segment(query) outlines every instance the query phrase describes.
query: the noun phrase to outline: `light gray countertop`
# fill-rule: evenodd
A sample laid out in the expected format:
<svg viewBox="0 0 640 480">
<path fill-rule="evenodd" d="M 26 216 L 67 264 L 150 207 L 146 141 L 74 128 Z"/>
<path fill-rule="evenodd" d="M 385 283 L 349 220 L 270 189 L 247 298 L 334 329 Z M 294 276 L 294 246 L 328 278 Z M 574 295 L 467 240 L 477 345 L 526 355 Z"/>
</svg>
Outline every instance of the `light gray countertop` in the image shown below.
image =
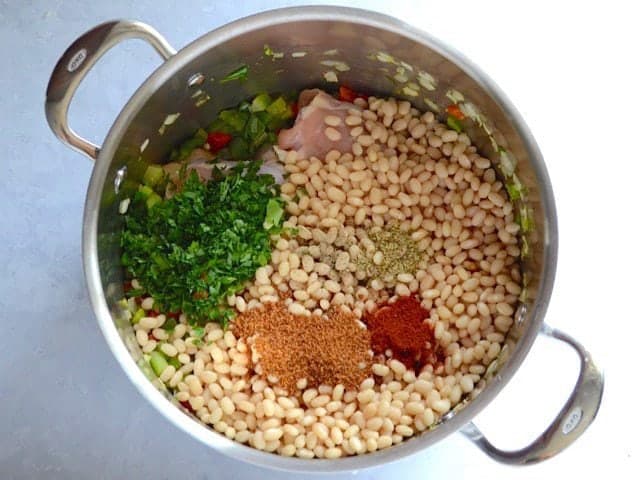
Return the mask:
<svg viewBox="0 0 640 480">
<path fill-rule="evenodd" d="M 111 0 L 107 2 L 0 0 L 0 166 L 0 319 L 0 479 L 153 479 L 282 478 L 280 474 L 241 464 L 203 446 L 170 424 L 134 389 L 108 349 L 95 321 L 85 288 L 80 250 L 83 202 L 92 167 L 91 162 L 64 147 L 48 130 L 42 105 L 48 77 L 59 56 L 76 37 L 96 24 L 112 18 L 133 18 L 152 24 L 178 49 L 208 31 L 234 19 L 272 7 L 303 3 L 291 1 L 215 1 L 167 2 Z M 639 175 L 637 146 L 629 146 L 636 129 L 638 106 L 623 107 L 622 102 L 636 102 L 638 78 L 631 68 L 614 58 L 635 58 L 631 47 L 639 43 L 630 11 L 582 6 L 575 23 L 573 7 L 543 2 L 534 9 L 483 2 L 359 2 L 338 2 L 382 11 L 424 28 L 469 55 L 501 85 L 527 119 L 545 154 L 558 199 L 562 244 L 557 283 L 547 321 L 581 339 L 607 369 L 608 385 L 599 419 L 572 448 L 544 464 L 517 470 L 494 463 L 459 435 L 453 435 L 427 451 L 393 465 L 341 476 L 363 478 L 501 478 L 596 474 L 614 463 L 620 479 L 639 471 L 636 415 L 625 418 L 620 414 L 632 390 L 630 362 L 638 337 L 637 281 L 638 261 L 629 216 L 638 219 L 637 179 Z M 571 389 L 577 363 L 570 353 L 550 342 L 538 341 L 512 383 L 477 420 L 500 447 L 521 446 L 542 430 Z M 99 144 L 125 101 L 160 61 L 143 42 L 128 42 L 105 55 L 82 85 L 71 109 L 71 126 Z"/>
</svg>

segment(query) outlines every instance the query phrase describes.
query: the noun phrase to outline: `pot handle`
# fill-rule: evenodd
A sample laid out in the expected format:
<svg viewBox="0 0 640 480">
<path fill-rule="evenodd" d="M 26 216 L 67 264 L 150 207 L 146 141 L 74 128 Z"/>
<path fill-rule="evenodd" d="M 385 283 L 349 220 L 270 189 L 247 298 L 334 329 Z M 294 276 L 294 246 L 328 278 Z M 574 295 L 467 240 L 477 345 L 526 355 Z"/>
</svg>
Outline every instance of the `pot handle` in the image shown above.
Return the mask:
<svg viewBox="0 0 640 480">
<path fill-rule="evenodd" d="M 497 448 L 488 441 L 475 424 L 471 422 L 460 429 L 463 434 L 488 455 L 499 462 L 514 465 L 523 465 L 536 463 L 553 457 L 574 442 L 587 428 L 595 417 L 601 402 L 604 386 L 604 379 L 603 374 L 594 363 L 590 355 L 581 344 L 570 336 L 543 323 L 541 332 L 551 337 L 564 342 L 571 346 L 576 351 L 580 358 L 580 370 L 577 382 L 569 398 L 550 426 L 535 440 L 529 445 L 519 450 L 509 451 L 504 451 Z"/>
<path fill-rule="evenodd" d="M 99 147 L 76 134 L 68 125 L 68 111 L 70 103 L 80 83 L 99 58 L 103 55 L 112 47 L 126 39 L 135 38 L 145 40 L 166 60 L 176 53 L 175 49 L 153 28 L 143 23 L 125 20 L 118 20 L 104 23 L 90 30 L 75 40 L 62 56 L 56 65 L 50 78 L 46 93 L 45 109 L 47 120 L 51 129 L 61 141 L 73 149 L 85 154 L 92 159 L 96 161 L 99 151 Z"/>
</svg>

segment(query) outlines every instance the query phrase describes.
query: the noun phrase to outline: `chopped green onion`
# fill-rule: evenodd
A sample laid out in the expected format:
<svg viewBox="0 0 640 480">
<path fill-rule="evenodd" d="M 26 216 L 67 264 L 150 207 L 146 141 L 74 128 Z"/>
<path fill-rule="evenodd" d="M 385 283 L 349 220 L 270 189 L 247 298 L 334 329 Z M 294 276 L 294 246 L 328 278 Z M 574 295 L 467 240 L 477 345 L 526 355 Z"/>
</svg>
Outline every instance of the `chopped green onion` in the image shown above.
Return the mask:
<svg viewBox="0 0 640 480">
<path fill-rule="evenodd" d="M 248 65 L 243 65 L 238 68 L 234 70 L 227 75 L 222 79 L 221 78 L 220 83 L 225 83 L 236 80 L 245 80 L 248 76 Z"/>
<path fill-rule="evenodd" d="M 164 355 L 160 352 L 156 351 L 152 351 L 150 354 L 150 358 L 149 362 L 154 372 L 159 377 L 168 365 L 167 361 Z"/>
<path fill-rule="evenodd" d="M 461 123 L 458 119 L 451 115 L 449 115 L 447 119 L 447 126 L 452 129 L 459 133 L 463 132 L 463 127 Z"/>
</svg>

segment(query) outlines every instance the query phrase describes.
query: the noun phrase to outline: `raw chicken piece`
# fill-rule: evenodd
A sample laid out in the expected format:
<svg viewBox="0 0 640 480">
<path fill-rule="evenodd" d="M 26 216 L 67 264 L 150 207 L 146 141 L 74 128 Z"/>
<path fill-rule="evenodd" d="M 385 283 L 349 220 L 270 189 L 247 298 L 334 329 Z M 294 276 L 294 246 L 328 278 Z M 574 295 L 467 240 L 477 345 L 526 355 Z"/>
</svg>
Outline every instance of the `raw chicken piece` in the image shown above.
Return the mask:
<svg viewBox="0 0 640 480">
<path fill-rule="evenodd" d="M 350 135 L 350 129 L 344 122 L 350 108 L 360 110 L 356 105 L 338 100 L 321 90 L 317 89 L 301 91 L 299 98 L 299 112 L 294 125 L 292 128 L 280 131 L 278 138 L 278 146 L 283 149 L 297 151 L 299 156 L 303 158 L 317 157 L 322 159 L 330 150 L 337 150 L 344 153 L 351 151 L 354 140 Z M 334 127 L 340 134 L 340 140 L 332 141 L 324 134 L 328 125 L 323 121 L 327 115 L 337 116 L 342 120 L 340 125 Z"/>
</svg>

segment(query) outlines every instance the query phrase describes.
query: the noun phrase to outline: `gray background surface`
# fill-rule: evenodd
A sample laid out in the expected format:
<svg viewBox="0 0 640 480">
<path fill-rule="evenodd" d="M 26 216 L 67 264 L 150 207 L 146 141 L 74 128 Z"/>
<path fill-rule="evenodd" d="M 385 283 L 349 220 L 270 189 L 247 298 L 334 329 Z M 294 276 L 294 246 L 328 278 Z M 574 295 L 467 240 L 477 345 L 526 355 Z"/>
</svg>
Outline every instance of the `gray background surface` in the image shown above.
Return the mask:
<svg viewBox="0 0 640 480">
<path fill-rule="evenodd" d="M 0 266 L 0 479 L 152 478 L 157 479 L 276 478 L 284 475 L 235 462 L 199 444 L 165 420 L 133 388 L 110 353 L 95 322 L 85 288 L 79 252 L 83 201 L 92 166 L 89 161 L 58 143 L 44 121 L 43 102 L 48 75 L 60 55 L 77 36 L 102 21 L 120 17 L 150 22 L 178 49 L 208 31 L 231 20 L 271 7 L 300 4 L 294 1 L 172 2 L 110 0 L 105 2 L 0 0 Z M 551 324 L 577 335 L 608 370 L 608 387 L 599 420 L 570 450 L 541 465 L 518 470 L 494 463 L 456 434 L 425 452 L 390 466 L 341 476 L 363 478 L 461 478 L 531 478 L 604 472 L 614 463 L 620 479 L 638 471 L 637 417 L 623 418 L 624 402 L 634 391 L 630 361 L 638 338 L 636 229 L 628 219 L 637 217 L 638 154 L 630 127 L 637 123 L 636 88 L 638 81 L 636 71 L 620 58 L 635 58 L 631 48 L 639 43 L 631 12 L 611 1 L 597 8 L 540 2 L 533 8 L 486 2 L 344 2 L 337 3 L 366 7 L 397 16 L 432 33 L 469 55 L 503 87 L 528 121 L 546 156 L 558 199 L 562 244 L 556 289 L 548 317 Z M 539 341 L 509 387 L 477 421 L 501 447 L 520 447 L 540 432 L 571 389 L 576 362 L 569 352 L 554 343 Z M 127 98 L 161 60 L 142 42 L 127 42 L 107 54 L 84 81 L 71 108 L 71 126 L 99 144 Z"/>
</svg>

